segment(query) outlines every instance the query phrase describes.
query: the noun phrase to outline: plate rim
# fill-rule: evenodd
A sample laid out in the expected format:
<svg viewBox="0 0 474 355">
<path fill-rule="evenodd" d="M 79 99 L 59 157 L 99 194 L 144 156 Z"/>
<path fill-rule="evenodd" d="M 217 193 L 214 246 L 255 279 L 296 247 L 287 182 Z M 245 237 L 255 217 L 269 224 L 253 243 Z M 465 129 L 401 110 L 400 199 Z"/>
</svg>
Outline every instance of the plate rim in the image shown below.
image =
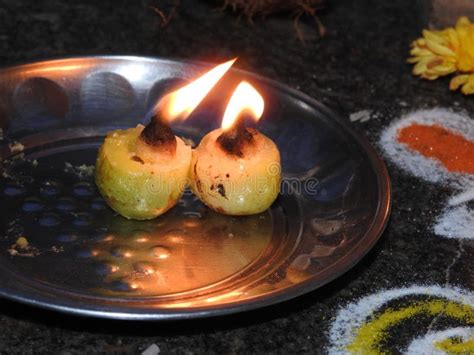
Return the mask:
<svg viewBox="0 0 474 355">
<path fill-rule="evenodd" d="M 335 263 L 319 272 L 317 281 L 314 277 L 267 295 L 258 295 L 249 299 L 233 301 L 228 303 L 205 306 L 193 307 L 189 309 L 183 308 L 137 308 L 120 311 L 116 305 L 100 305 L 102 309 L 98 309 L 97 304 L 91 305 L 83 304 L 81 308 L 77 308 L 77 300 L 73 300 L 71 305 L 67 302 L 59 303 L 48 303 L 48 298 L 41 294 L 41 300 L 28 297 L 29 293 L 18 289 L 14 290 L 15 294 L 11 294 L 5 285 L 0 284 L 0 296 L 14 301 L 33 306 L 79 316 L 89 316 L 110 319 L 141 321 L 166 321 L 213 317 L 226 315 L 248 311 L 273 305 L 293 299 L 324 286 L 347 272 L 365 257 L 381 237 L 388 223 L 392 204 L 392 190 L 390 178 L 386 165 L 381 156 L 363 133 L 356 129 L 335 110 L 327 106 L 310 96 L 283 83 L 246 70 L 234 68 L 230 70 L 248 76 L 288 94 L 316 108 L 332 119 L 356 141 L 368 156 L 370 164 L 377 178 L 379 199 L 374 219 L 361 240 L 351 248 L 351 252 L 346 254 Z M 162 63 L 187 64 L 201 66 L 209 66 L 213 63 L 170 57 L 161 57 L 134 55 L 104 55 L 97 54 L 80 56 L 76 55 L 47 58 L 38 60 L 21 62 L 0 67 L 0 73 L 42 63 L 69 60 L 92 59 L 161 62 Z"/>
</svg>

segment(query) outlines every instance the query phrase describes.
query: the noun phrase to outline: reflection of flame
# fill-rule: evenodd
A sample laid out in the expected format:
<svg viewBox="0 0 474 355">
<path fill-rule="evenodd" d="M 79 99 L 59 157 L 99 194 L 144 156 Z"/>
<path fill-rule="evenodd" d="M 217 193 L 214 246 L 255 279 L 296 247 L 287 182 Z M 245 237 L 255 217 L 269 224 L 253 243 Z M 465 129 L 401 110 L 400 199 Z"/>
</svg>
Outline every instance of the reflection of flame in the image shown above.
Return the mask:
<svg viewBox="0 0 474 355">
<path fill-rule="evenodd" d="M 237 291 L 233 291 L 219 295 L 207 298 L 205 300 L 206 303 L 214 303 L 219 302 L 226 299 L 231 298 L 231 299 L 239 297 L 242 293 L 241 291 L 235 290 Z"/>
<path fill-rule="evenodd" d="M 80 64 L 75 64 L 69 65 L 63 64 L 50 66 L 50 61 L 42 63 L 39 66 L 34 68 L 35 69 L 27 70 L 26 73 L 39 72 L 62 72 L 71 71 L 75 70 L 80 69 L 84 66 Z"/>
<path fill-rule="evenodd" d="M 185 119 L 199 104 L 220 79 L 230 68 L 232 66 L 236 59 L 234 59 L 217 66 L 189 84 L 165 96 L 157 105 L 163 109 L 164 118 L 170 121 L 178 118 Z"/>
<path fill-rule="evenodd" d="M 222 123 L 222 129 L 227 130 L 232 127 L 235 122 L 241 113 L 245 111 L 249 112 L 255 120 L 259 120 L 263 113 L 264 107 L 264 101 L 262 97 L 259 93 L 253 86 L 243 80 L 235 90 L 226 109 Z"/>
<path fill-rule="evenodd" d="M 210 291 L 194 299 L 187 305 L 207 305 L 216 302 L 229 302 L 241 296 L 234 290 L 224 293 L 220 291 L 222 282 L 229 282 L 246 270 L 263 255 L 271 243 L 273 232 L 273 223 L 268 214 L 242 217 L 229 224 L 229 217 L 207 210 L 198 218 L 194 217 L 199 204 L 193 200 L 187 207 L 163 216 L 160 221 L 134 222 L 113 219 L 109 226 L 111 232 L 115 232 L 113 241 L 106 238 L 91 241 L 91 249 L 98 251 L 96 260 L 100 265 L 99 269 L 103 274 L 103 283 L 98 287 L 106 294 L 121 294 L 125 292 L 138 297 L 174 295 L 195 291 L 202 288 Z M 180 307 L 181 298 L 177 298 L 175 303 L 170 301 L 169 307 Z M 187 227 L 188 221 L 194 221 L 193 227 Z M 159 301 L 160 307 L 167 303 Z"/>
</svg>

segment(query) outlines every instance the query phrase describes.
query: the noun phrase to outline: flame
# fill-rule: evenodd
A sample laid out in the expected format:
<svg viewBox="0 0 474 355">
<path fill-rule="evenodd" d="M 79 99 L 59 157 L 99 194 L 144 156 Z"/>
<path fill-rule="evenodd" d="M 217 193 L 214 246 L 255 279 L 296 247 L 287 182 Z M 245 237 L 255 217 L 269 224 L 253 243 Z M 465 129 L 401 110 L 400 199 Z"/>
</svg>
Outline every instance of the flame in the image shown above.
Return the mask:
<svg viewBox="0 0 474 355">
<path fill-rule="evenodd" d="M 184 119 L 194 110 L 221 78 L 230 68 L 236 60 L 236 58 L 218 65 L 189 84 L 165 96 L 157 105 L 163 109 L 164 118 L 170 121 L 177 119 L 177 118 Z"/>
<path fill-rule="evenodd" d="M 246 81 L 242 81 L 235 90 L 226 108 L 221 126 L 224 131 L 230 129 L 234 124 L 242 112 L 248 111 L 257 122 L 263 114 L 264 106 L 264 100 L 258 91 Z"/>
<path fill-rule="evenodd" d="M 79 69 L 81 69 L 84 65 L 79 64 L 77 65 L 65 65 L 49 66 L 50 62 L 46 62 L 30 70 L 25 71 L 25 73 L 33 73 L 37 72 L 41 73 L 50 72 L 62 72 L 71 71 Z"/>
</svg>

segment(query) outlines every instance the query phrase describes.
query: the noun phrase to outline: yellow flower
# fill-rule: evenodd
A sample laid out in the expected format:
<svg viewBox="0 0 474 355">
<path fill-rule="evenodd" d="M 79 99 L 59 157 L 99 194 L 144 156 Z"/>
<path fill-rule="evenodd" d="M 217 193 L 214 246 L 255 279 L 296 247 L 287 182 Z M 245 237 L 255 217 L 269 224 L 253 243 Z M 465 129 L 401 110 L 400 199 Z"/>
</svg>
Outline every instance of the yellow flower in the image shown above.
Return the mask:
<svg viewBox="0 0 474 355">
<path fill-rule="evenodd" d="M 457 50 L 458 59 L 456 65 L 458 71 L 464 73 L 470 73 L 468 74 L 463 74 L 455 76 L 450 83 L 450 90 L 457 90 L 460 86 L 462 94 L 474 94 L 474 25 L 465 17 L 461 17 L 457 22 L 456 27 L 456 31 L 459 41 L 459 46 Z"/>
<path fill-rule="evenodd" d="M 457 69 L 461 72 L 474 72 L 474 25 L 466 17 L 462 17 L 457 21 L 456 28 L 456 32 L 458 36 L 459 42 L 459 46 L 457 50 L 458 57 L 457 64 Z"/>
<path fill-rule="evenodd" d="M 463 94 L 474 94 L 474 24 L 466 17 L 460 17 L 457 22 L 455 28 L 449 28 L 439 31 L 435 31 L 423 30 L 423 37 L 416 40 L 412 43 L 410 52 L 411 56 L 407 62 L 415 64 L 413 74 L 429 80 L 434 80 L 441 76 L 445 76 L 455 72 L 461 73 L 452 78 L 450 85 L 450 90 L 456 90 L 460 88 Z"/>
<path fill-rule="evenodd" d="M 410 52 L 411 56 L 407 62 L 414 63 L 413 74 L 418 75 L 426 79 L 432 80 L 436 79 L 440 76 L 444 76 L 452 73 L 456 71 L 456 64 L 457 56 L 456 52 L 458 44 L 458 37 L 455 29 L 448 29 L 441 31 L 433 31 L 423 30 L 423 37 L 416 40 L 412 43 L 412 48 Z"/>
</svg>

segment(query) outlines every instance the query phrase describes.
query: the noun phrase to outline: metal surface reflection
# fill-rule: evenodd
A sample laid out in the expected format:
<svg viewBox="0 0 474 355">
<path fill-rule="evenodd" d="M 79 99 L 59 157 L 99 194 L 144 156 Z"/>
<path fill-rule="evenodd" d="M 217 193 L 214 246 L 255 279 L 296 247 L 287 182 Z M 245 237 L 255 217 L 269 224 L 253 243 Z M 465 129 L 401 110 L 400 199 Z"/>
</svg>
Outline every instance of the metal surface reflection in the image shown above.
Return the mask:
<svg viewBox="0 0 474 355">
<path fill-rule="evenodd" d="M 106 238 L 91 244 L 91 248 L 97 251 L 96 259 L 106 272 L 104 276 L 104 287 L 99 290 L 105 295 L 113 295 L 125 293 L 129 296 L 152 296 L 173 295 L 189 291 L 200 292 L 241 272 L 252 264 L 268 247 L 273 234 L 273 227 L 270 215 L 265 213 L 259 215 L 237 218 L 220 215 L 208 209 L 203 208 L 199 216 L 186 214 L 199 208 L 199 203 L 195 202 L 186 211 L 182 206 L 160 217 L 158 222 L 148 230 L 121 234 L 109 234 Z"/>
<path fill-rule="evenodd" d="M 384 164 L 367 141 L 354 133 L 340 117 L 315 100 L 280 84 L 243 71 L 231 70 L 212 94 L 207 97 L 186 123 L 174 126 L 177 134 L 198 143 L 202 136 L 219 125 L 229 94 L 241 80 L 248 80 L 263 93 L 268 106 L 257 128 L 277 142 L 282 155 L 283 176 L 290 182 L 270 209 L 261 215 L 239 218 L 219 215 L 207 209 L 189 194 L 170 212 L 152 221 L 130 221 L 118 216 L 106 206 L 95 187 L 93 173 L 97 149 L 107 132 L 115 128 L 131 127 L 143 120 L 155 100 L 169 89 L 209 69 L 208 65 L 137 57 L 85 57 L 35 63 L 0 70 L 0 197 L 0 229 L 4 237 L 0 239 L 0 296 L 42 307 L 76 314 L 110 318 L 145 320 L 183 319 L 219 315 L 248 310 L 280 302 L 318 288 L 345 272 L 363 257 L 379 238 L 387 221 L 390 207 L 390 183 Z M 28 240 L 28 249 L 12 247 L 20 235 Z M 12 152 L 11 146 L 21 142 L 21 151 Z"/>
</svg>

